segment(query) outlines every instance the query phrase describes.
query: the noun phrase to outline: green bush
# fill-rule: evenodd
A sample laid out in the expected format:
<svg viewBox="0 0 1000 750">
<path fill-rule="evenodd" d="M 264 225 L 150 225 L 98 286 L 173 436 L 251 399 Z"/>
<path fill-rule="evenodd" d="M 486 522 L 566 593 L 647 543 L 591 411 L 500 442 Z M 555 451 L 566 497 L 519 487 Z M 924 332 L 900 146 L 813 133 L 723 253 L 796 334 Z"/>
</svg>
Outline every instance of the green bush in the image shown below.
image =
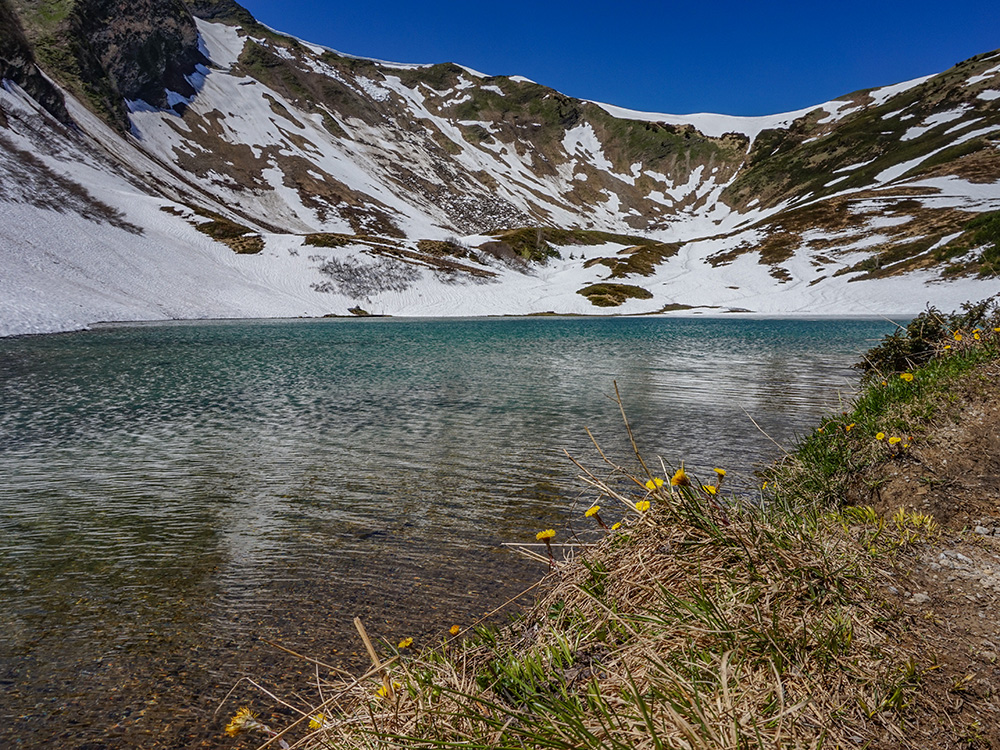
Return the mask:
<svg viewBox="0 0 1000 750">
<path fill-rule="evenodd" d="M 911 370 L 930 360 L 957 333 L 967 332 L 977 328 L 987 329 L 1000 325 L 1000 294 L 976 303 L 966 302 L 962 307 L 962 311 L 944 314 L 932 306 L 910 321 L 906 327 L 884 337 L 880 344 L 868 351 L 863 360 L 855 366 L 862 370 L 865 378 L 883 377 L 888 374 Z"/>
</svg>

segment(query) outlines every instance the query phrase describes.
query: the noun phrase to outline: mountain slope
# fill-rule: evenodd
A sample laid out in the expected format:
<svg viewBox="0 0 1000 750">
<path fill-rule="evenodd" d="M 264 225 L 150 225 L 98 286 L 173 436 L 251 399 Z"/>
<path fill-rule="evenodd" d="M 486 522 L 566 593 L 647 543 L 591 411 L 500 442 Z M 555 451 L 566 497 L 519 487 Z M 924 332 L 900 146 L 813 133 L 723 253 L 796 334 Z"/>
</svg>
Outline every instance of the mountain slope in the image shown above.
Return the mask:
<svg viewBox="0 0 1000 750">
<path fill-rule="evenodd" d="M 852 95 L 807 110 L 764 118 L 639 113 L 574 99 L 522 78 L 486 76 L 458 65 L 398 65 L 351 57 L 273 32 L 232 1 L 79 0 L 54 6 L 37 0 L 0 0 L 0 16 L 16 21 L 0 30 L 0 171 L 2 333 L 57 330 L 105 319 L 346 313 L 349 308 L 396 315 L 701 310 L 836 314 L 915 313 L 929 300 L 944 306 L 995 292 L 996 247 L 988 213 L 1000 209 L 1000 53 L 981 54 L 940 75 Z"/>
</svg>

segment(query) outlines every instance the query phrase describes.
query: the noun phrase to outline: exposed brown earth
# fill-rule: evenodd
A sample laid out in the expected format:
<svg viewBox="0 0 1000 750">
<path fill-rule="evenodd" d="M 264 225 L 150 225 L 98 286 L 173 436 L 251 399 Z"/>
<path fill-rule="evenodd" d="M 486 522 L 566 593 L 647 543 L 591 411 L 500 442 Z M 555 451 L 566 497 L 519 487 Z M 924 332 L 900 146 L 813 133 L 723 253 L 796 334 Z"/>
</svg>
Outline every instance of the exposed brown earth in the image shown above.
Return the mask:
<svg viewBox="0 0 1000 750">
<path fill-rule="evenodd" d="M 1000 494 L 1000 397 L 995 390 L 1000 364 L 994 363 L 977 371 L 949 396 L 950 404 L 937 415 L 925 437 L 918 438 L 904 459 L 883 468 L 879 477 L 872 477 L 871 502 L 882 515 L 890 516 L 900 507 L 930 515 L 942 525 L 941 537 L 904 558 L 896 572 L 898 581 L 890 590 L 899 604 L 899 615 L 905 624 L 904 645 L 914 654 L 920 677 L 909 719 L 914 722 L 901 746 L 936 748 L 1000 748 Z"/>
</svg>

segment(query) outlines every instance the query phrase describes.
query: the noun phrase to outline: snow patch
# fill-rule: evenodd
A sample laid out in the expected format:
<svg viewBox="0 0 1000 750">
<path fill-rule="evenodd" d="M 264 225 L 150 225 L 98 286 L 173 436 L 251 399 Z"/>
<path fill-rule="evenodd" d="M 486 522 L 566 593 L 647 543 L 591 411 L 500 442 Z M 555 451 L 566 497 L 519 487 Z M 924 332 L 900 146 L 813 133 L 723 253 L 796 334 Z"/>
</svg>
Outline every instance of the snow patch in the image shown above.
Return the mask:
<svg viewBox="0 0 1000 750">
<path fill-rule="evenodd" d="M 993 78 L 995 74 L 1000 73 L 1000 65 L 999 65 L 986 71 L 982 74 L 971 77 L 965 83 L 966 86 L 978 84 L 979 83 Z"/>
<path fill-rule="evenodd" d="M 767 116 L 735 116 L 704 113 L 685 115 L 676 115 L 638 111 L 599 102 L 592 102 L 616 118 L 646 122 L 660 122 L 677 125 L 692 125 L 701 133 L 710 137 L 719 137 L 728 132 L 737 132 L 747 135 L 752 142 L 762 130 L 787 127 L 795 120 L 818 108 L 811 107 L 793 112 Z"/>
<path fill-rule="evenodd" d="M 875 89 L 869 92 L 869 96 L 874 100 L 872 106 L 878 107 L 882 105 L 891 98 L 899 94 L 909 90 L 933 78 L 937 74 L 932 74 L 907 81 Z"/>
<path fill-rule="evenodd" d="M 390 92 L 379 84 L 375 80 L 362 76 L 358 76 L 355 80 L 365 93 L 372 99 L 376 101 L 387 101 L 390 97 Z"/>
<path fill-rule="evenodd" d="M 614 165 L 605 157 L 602 145 L 598 139 L 590 123 L 583 123 L 566 131 L 562 141 L 563 148 L 569 156 L 583 158 L 599 170 L 610 171 Z"/>
<path fill-rule="evenodd" d="M 829 124 L 839 121 L 848 115 L 861 110 L 863 107 L 851 101 L 832 101 L 823 105 L 823 109 L 828 113 L 826 117 L 820 120 L 816 120 L 818 125 Z"/>
<path fill-rule="evenodd" d="M 874 162 L 877 159 L 872 159 L 867 161 L 847 166 L 834 170 L 834 174 L 839 174 L 839 173 L 857 170 Z"/>
<path fill-rule="evenodd" d="M 196 24 L 200 39 L 199 46 L 213 63 L 224 70 L 227 70 L 236 64 L 245 46 L 245 38 L 240 35 L 239 30 L 235 27 L 220 23 L 212 23 L 195 17 Z"/>
<path fill-rule="evenodd" d="M 925 118 L 919 126 L 909 128 L 901 138 L 902 142 L 912 140 L 922 135 L 932 129 L 940 125 L 953 121 L 962 117 L 969 111 L 969 107 L 964 105 L 956 109 L 933 114 Z"/>
</svg>

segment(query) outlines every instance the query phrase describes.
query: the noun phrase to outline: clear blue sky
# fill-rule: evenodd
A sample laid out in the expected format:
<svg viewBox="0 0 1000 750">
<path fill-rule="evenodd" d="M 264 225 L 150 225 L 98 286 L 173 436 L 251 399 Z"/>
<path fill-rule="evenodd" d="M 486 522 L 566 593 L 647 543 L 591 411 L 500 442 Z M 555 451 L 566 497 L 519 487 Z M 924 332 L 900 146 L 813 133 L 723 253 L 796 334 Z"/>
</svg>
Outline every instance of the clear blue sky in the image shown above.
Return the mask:
<svg viewBox="0 0 1000 750">
<path fill-rule="evenodd" d="M 320 2 L 313 0 L 247 0 L 244 4 L 260 21 L 278 30 L 352 54 L 400 62 L 457 62 L 491 75 L 522 75 L 569 95 L 637 109 L 682 114 L 701 111 L 746 115 L 773 114 L 817 104 L 858 89 L 890 84 L 943 70 L 968 57 L 1000 47 L 1000 0 L 911 1 L 849 0 L 774 2 L 688 0 L 684 2 L 503 0 L 499 2 L 371 0 Z"/>
</svg>

